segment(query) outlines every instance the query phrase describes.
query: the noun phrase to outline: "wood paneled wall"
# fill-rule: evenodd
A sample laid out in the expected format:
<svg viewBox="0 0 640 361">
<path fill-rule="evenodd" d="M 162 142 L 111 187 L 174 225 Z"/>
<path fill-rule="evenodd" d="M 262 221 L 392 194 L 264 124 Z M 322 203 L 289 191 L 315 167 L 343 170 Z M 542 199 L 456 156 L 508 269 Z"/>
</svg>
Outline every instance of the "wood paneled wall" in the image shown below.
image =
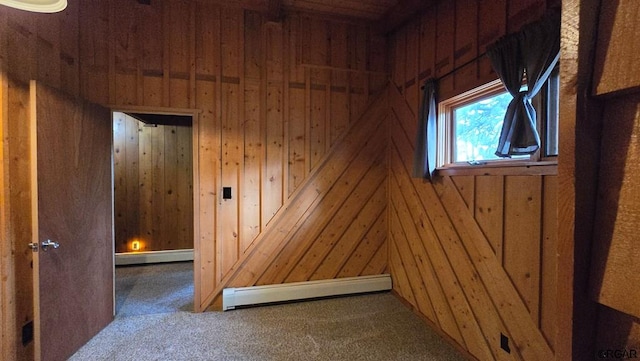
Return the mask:
<svg viewBox="0 0 640 361">
<path fill-rule="evenodd" d="M 299 13 L 286 14 L 283 23 L 268 22 L 262 14 L 205 2 L 173 0 L 142 5 L 135 1 L 111 0 L 96 2 L 71 2 L 64 12 L 57 14 L 30 14 L 5 8 L 0 9 L 0 57 L 3 68 L 20 79 L 37 79 L 64 91 L 116 109 L 141 107 L 147 110 L 193 112 L 198 124 L 198 134 L 193 140 L 197 176 L 194 180 L 196 262 L 196 310 L 204 309 L 250 247 L 269 240 L 260 236 L 271 227 L 274 217 L 292 202 L 293 198 L 322 164 L 353 123 L 358 120 L 372 99 L 387 84 L 386 42 L 365 25 Z M 379 226 L 377 213 L 372 211 L 362 218 L 344 218 L 348 224 L 357 220 Z M 222 187 L 232 187 L 233 199 L 222 200 Z M 324 243 L 322 252 L 329 252 L 333 244 Z M 332 231 L 322 228 L 320 234 Z M 373 264 L 385 264 L 376 259 Z"/>
<path fill-rule="evenodd" d="M 414 135 L 416 131 L 416 122 L 408 105 L 397 90 L 390 88 L 390 101 L 393 112 L 390 121 L 390 229 L 390 265 L 395 291 L 435 326 L 479 360 L 510 359 L 521 360 L 552 359 L 555 339 L 556 289 L 557 177 L 553 175 L 519 175 L 513 170 L 489 170 L 486 175 L 464 176 L 440 176 L 433 184 L 411 177 Z M 510 355 L 501 349 L 501 333 L 510 339 Z"/>
<path fill-rule="evenodd" d="M 32 194 L 31 171 L 30 89 L 28 83 L 19 82 L 1 73 L 0 78 L 0 120 L 2 132 L 2 189 L 0 193 L 2 220 L 2 229 L 0 249 L 1 262 L 0 293 L 1 343 L 1 353 L 6 359 L 32 360 L 34 356 L 34 342 L 22 342 L 23 327 L 33 325 L 34 313 L 33 264 L 33 251 L 26 245 L 32 241 Z"/>
<path fill-rule="evenodd" d="M 640 77 L 629 70 L 640 66 L 637 43 L 630 44 L 625 40 L 638 34 L 638 23 L 632 19 L 640 13 L 640 4 L 633 1 L 610 2 L 604 1 L 599 9 L 597 37 L 592 83 L 594 95 L 607 95 L 594 100 L 589 99 L 602 107 L 602 113 L 595 113 L 593 117 L 600 117 L 601 131 L 595 134 L 599 139 L 599 166 L 596 199 L 592 237 L 593 245 L 591 249 L 590 296 L 597 304 L 597 335 L 594 343 L 596 351 L 605 350 L 626 350 L 629 357 L 637 357 L 640 352 L 640 290 L 632 285 L 640 283 L 640 245 L 637 234 L 637 225 L 640 220 L 640 182 L 635 176 L 639 170 L 640 152 Z M 586 162 L 593 159 L 579 151 L 576 157 Z"/>
<path fill-rule="evenodd" d="M 446 99 L 497 78 L 484 54 L 487 45 L 543 15 L 547 8 L 558 5 L 559 1 L 490 1 L 458 0 L 440 2 L 429 11 L 391 36 L 390 47 L 392 83 L 389 89 L 390 112 L 389 241 L 389 260 L 395 291 L 440 331 L 479 360 L 526 360 L 553 359 L 556 340 L 556 264 L 558 182 L 554 166 L 534 173 L 524 168 L 487 170 L 466 175 L 440 175 L 433 183 L 411 178 L 413 151 L 422 81 L 432 77 L 439 78 L 439 99 Z M 508 337 L 510 353 L 501 348 L 501 335 Z"/>
<path fill-rule="evenodd" d="M 504 35 L 517 31 L 524 25 L 540 18 L 548 8 L 560 6 L 560 0 L 526 0 L 514 1 L 502 0 L 490 1 L 468 0 L 457 0 L 453 1 L 440 1 L 423 15 L 392 34 L 389 45 L 389 61 L 392 73 L 392 80 L 416 114 L 421 94 L 420 88 L 426 78 L 439 78 L 439 99 L 443 100 L 498 78 L 485 54 L 487 47 Z"/>
<path fill-rule="evenodd" d="M 261 285 L 380 274 L 387 270 L 387 200 L 386 123 L 387 105 L 386 98 L 383 93 L 371 105 L 361 118 L 350 126 L 348 132 L 336 142 L 336 146 L 320 161 L 321 165 L 310 174 L 307 181 L 294 193 L 289 204 L 278 211 L 267 228 L 258 237 L 219 285 L 213 295 L 219 295 L 223 287 L 237 287 L 249 285 Z M 215 304 L 221 302 L 219 297 Z"/>
<path fill-rule="evenodd" d="M 113 114 L 114 126 L 114 173 L 115 231 L 116 252 L 131 252 L 134 239 L 140 242 L 140 251 L 151 251 L 185 249 L 193 249 L 193 201 L 192 130 L 191 125 L 167 125 L 147 126 L 139 120 L 124 113 L 118 112 Z"/>
</svg>

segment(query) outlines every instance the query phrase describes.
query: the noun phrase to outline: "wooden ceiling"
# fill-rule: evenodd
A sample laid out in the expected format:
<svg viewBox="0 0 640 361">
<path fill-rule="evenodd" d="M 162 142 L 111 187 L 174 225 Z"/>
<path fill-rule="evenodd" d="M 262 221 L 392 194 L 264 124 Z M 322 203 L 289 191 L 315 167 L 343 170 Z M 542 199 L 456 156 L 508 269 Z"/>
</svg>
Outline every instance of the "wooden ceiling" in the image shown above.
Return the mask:
<svg viewBox="0 0 640 361">
<path fill-rule="evenodd" d="M 435 3 L 438 0 L 199 0 L 201 1 L 238 6 L 251 10 L 259 11 L 267 14 L 268 18 L 276 22 L 288 11 L 298 11 L 369 22 L 375 24 L 375 28 L 381 33 L 387 33 L 393 30 L 414 16 L 422 12 Z"/>
<path fill-rule="evenodd" d="M 373 21 L 380 19 L 388 10 L 398 4 L 399 0 L 282 0 L 282 4 L 285 8 L 295 10 L 333 15 L 337 15 L 347 17 L 360 18 Z"/>
</svg>

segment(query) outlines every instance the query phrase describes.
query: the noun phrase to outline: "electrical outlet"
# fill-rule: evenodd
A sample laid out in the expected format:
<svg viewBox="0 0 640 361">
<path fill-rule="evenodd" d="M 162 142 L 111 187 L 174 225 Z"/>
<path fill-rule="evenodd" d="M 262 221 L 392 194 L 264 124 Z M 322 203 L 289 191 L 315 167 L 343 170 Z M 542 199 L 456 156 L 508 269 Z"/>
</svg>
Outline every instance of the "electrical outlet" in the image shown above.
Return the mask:
<svg viewBox="0 0 640 361">
<path fill-rule="evenodd" d="M 500 347 L 505 351 L 510 354 L 511 351 L 509 345 L 509 338 L 505 335 L 501 333 L 500 338 Z"/>
<path fill-rule="evenodd" d="M 33 342 L 34 334 L 34 323 L 35 322 L 31 321 L 27 323 L 22 327 L 22 345 L 24 346 L 28 345 L 32 340 Z"/>
<path fill-rule="evenodd" d="M 231 199 L 232 197 L 232 188 L 230 187 L 223 187 L 223 199 Z"/>
</svg>

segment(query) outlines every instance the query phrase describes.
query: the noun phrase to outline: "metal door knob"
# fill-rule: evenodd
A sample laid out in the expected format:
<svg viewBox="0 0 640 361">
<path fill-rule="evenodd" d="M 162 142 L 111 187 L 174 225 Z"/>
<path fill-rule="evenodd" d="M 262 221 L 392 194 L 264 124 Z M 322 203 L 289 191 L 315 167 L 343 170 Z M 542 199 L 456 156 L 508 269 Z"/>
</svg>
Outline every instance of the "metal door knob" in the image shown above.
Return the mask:
<svg viewBox="0 0 640 361">
<path fill-rule="evenodd" d="M 60 246 L 58 242 L 54 242 L 48 239 L 45 241 L 41 242 L 41 247 L 43 251 L 48 251 L 49 247 L 51 247 L 55 249 L 59 248 L 59 246 Z"/>
</svg>

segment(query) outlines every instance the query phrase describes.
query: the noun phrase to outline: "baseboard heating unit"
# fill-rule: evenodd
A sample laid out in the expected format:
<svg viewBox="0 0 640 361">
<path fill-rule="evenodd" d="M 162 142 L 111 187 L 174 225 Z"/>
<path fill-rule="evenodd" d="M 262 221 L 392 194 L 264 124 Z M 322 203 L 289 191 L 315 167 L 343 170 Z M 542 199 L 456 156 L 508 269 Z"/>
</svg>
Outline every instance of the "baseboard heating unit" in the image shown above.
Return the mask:
<svg viewBox="0 0 640 361">
<path fill-rule="evenodd" d="M 344 278 L 303 282 L 287 283 L 283 284 L 224 289 L 223 294 L 222 307 L 223 311 L 234 309 L 239 306 L 244 306 L 278 302 L 301 300 L 314 298 L 391 290 L 392 286 L 392 282 L 389 274 L 382 275 L 368 276 Z"/>
<path fill-rule="evenodd" d="M 172 262 L 189 261 L 193 261 L 194 257 L 194 253 L 193 249 L 182 249 L 180 250 L 152 251 L 141 252 L 121 253 L 115 253 L 115 262 L 116 266 L 125 265 Z"/>
</svg>

